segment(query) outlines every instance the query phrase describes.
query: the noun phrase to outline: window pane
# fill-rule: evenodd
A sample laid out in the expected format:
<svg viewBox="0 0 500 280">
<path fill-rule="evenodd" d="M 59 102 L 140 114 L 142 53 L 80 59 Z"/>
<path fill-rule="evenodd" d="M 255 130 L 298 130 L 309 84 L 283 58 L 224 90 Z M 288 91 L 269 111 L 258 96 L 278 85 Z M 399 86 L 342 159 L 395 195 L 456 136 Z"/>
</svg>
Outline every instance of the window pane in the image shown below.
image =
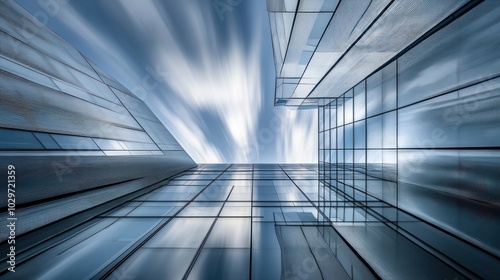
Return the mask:
<svg viewBox="0 0 500 280">
<path fill-rule="evenodd" d="M 249 279 L 250 263 L 250 249 L 203 249 L 194 266 L 189 275 L 188 279 L 192 280 L 205 279 L 229 280 L 240 279 Z"/>
<path fill-rule="evenodd" d="M 383 120 L 382 116 L 376 116 L 378 117 L 373 117 L 368 119 L 367 122 L 367 148 L 382 148 L 383 132 L 383 125 L 382 120 Z"/>
<path fill-rule="evenodd" d="M 217 216 L 223 204 L 222 202 L 192 202 L 184 209 L 179 213 L 179 216 Z"/>
<path fill-rule="evenodd" d="M 182 279 L 197 251 L 197 249 L 159 249 L 141 248 L 136 252 L 114 271 L 107 279 L 115 280 L 116 279 Z"/>
<path fill-rule="evenodd" d="M 0 149 L 18 149 L 20 150 L 25 149 L 45 149 L 42 145 L 32 133 L 28 131 L 13 130 L 0 128 Z"/>
<path fill-rule="evenodd" d="M 213 222 L 215 218 L 175 218 L 150 239 L 143 247 L 146 248 L 198 248 L 201 244 Z"/>
<path fill-rule="evenodd" d="M 250 248 L 250 219 L 246 218 L 219 218 L 216 223 L 205 245 L 205 248 Z"/>
<path fill-rule="evenodd" d="M 60 148 L 54 140 L 49 134 L 45 133 L 37 133 L 35 132 L 34 134 L 37 138 L 43 145 L 46 149 L 60 149 Z"/>
<path fill-rule="evenodd" d="M 365 97 L 365 81 L 363 81 L 354 87 L 354 121 L 360 120 L 364 118 L 365 118 L 365 106 L 366 102 Z"/>
<path fill-rule="evenodd" d="M 381 113 L 383 109 L 382 106 L 383 99 L 382 90 L 382 73 L 383 72 L 379 71 L 367 78 L 367 84 L 366 97 L 367 101 L 366 108 L 367 112 L 366 113 L 368 117 Z"/>
<path fill-rule="evenodd" d="M 51 135 L 58 144 L 60 146 L 64 149 L 90 150 L 94 149 L 97 150 L 99 149 L 97 145 L 93 142 L 91 138 L 75 136 L 63 135 L 51 134 Z"/>
<path fill-rule="evenodd" d="M 365 121 L 363 120 L 364 121 L 359 121 L 355 123 L 354 124 L 354 139 L 355 143 L 354 144 L 354 148 L 364 148 L 366 147 L 365 140 Z"/>
</svg>

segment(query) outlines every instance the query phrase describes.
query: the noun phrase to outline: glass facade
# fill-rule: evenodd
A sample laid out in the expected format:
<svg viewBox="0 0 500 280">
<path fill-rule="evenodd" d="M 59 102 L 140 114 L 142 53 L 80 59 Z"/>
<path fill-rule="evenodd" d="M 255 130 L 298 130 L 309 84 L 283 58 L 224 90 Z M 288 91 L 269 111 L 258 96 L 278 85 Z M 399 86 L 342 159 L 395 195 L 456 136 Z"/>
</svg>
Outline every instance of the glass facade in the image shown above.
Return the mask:
<svg viewBox="0 0 500 280">
<path fill-rule="evenodd" d="M 110 202 L 115 199 L 142 189 L 196 165 L 193 161 L 148 107 L 136 96 L 86 58 L 78 51 L 36 19 L 14 1 L 1 1 L 0 6 L 0 164 L 4 169 L 9 165 L 15 166 L 18 180 L 16 203 L 18 210 L 16 214 L 26 222 L 18 224 L 16 231 L 19 236 L 80 212 Z M 7 237 L 6 224 L 7 212 L 0 213 L 1 222 L 0 241 L 5 241 Z M 1 199 L 0 204 L 1 209 L 7 209 L 7 199 Z M 7 183 L 7 172 L 2 172 L 0 179 Z M 61 223 L 61 230 L 73 223 Z"/>
<path fill-rule="evenodd" d="M 328 279 L 377 279 L 372 271 L 331 226 L 322 222 L 317 207 L 318 197 L 317 165 L 264 165 L 260 164 L 234 165 L 202 165 L 184 172 L 146 194 L 138 196 L 96 217 L 88 223 L 52 238 L 49 245 L 42 244 L 27 251 L 19 256 L 21 263 L 16 273 L 4 273 L 5 279 L 87 279 L 92 278 L 115 279 Z"/>
<path fill-rule="evenodd" d="M 414 41 L 428 32 L 437 24 L 462 9 L 467 9 L 477 1 L 392 1 L 386 0 L 370 1 L 358 0 L 354 1 L 326 0 L 301 1 L 296 0 L 267 0 L 276 69 L 276 81 L 275 104 L 296 107 L 324 105 L 319 100 L 332 97 L 336 98 L 410 45 Z"/>
<path fill-rule="evenodd" d="M 485 1 L 394 58 L 336 98 L 319 107 L 319 139 L 320 209 L 351 243 L 358 243 L 358 249 L 367 251 L 367 260 L 382 278 L 405 278 L 412 269 L 403 265 L 404 258 L 395 259 L 408 241 L 423 249 L 410 258 L 414 261 L 427 251 L 460 271 L 465 277 L 491 279 L 499 275 L 500 223 L 498 172 L 500 165 L 500 119 L 498 114 L 500 106 L 500 49 L 496 47 L 500 37 L 500 2 Z M 381 252 L 378 246 L 383 246 L 394 253 Z M 437 269 L 431 275 L 438 276 L 443 270 Z M 376 239 L 380 235 L 387 236 L 384 240 Z M 337 91 L 323 94 L 335 96 Z M 432 271 L 432 262 L 425 265 Z M 395 274 L 386 273 L 392 269 Z"/>
</svg>

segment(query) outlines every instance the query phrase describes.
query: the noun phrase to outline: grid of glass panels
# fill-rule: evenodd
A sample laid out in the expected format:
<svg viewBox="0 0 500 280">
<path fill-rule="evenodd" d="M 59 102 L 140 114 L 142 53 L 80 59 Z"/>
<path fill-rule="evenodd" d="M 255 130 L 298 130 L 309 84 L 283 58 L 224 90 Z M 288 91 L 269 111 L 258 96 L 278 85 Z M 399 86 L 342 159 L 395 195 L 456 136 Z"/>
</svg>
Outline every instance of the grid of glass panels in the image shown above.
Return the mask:
<svg viewBox="0 0 500 280">
<path fill-rule="evenodd" d="M 298 165 L 237 164 L 229 165 L 202 165 L 182 173 L 158 188 L 97 217 L 92 225 L 82 229 L 32 258 L 20 263 L 16 277 L 25 276 L 56 279 L 102 277 L 110 279 L 277 279 L 307 276 L 313 279 L 375 279 L 374 274 L 332 227 L 320 221 L 317 210 L 318 196 L 317 165 Z M 6 274 L 7 280 L 12 275 Z"/>
<path fill-rule="evenodd" d="M 344 1 L 332 0 L 308 1 L 268 0 L 267 3 L 276 69 L 276 81 L 275 104 L 289 106 L 317 106 L 319 101 L 324 98 L 336 97 L 372 72 L 428 31 L 436 24 L 466 5 L 468 1 L 441 1 L 417 2 L 381 0 L 377 1 Z"/>
<path fill-rule="evenodd" d="M 322 172 L 320 177 L 324 183 L 332 185 L 335 192 L 332 200 L 338 201 L 343 207 L 335 207 L 327 211 L 331 220 L 338 221 L 362 221 L 368 219 L 367 213 L 360 214 L 352 209 L 367 207 L 368 203 L 384 208 L 397 205 L 397 167 L 396 163 L 397 151 L 396 133 L 397 129 L 396 98 L 396 70 L 395 63 L 391 63 L 382 70 L 373 75 L 327 105 L 320 108 L 320 143 L 319 158 Z M 392 221 L 397 217 L 387 211 L 379 211 L 385 218 Z"/>
<path fill-rule="evenodd" d="M 409 236 L 435 254 L 445 254 L 444 258 L 462 265 L 469 277 L 490 278 L 499 271 L 491 268 L 498 266 L 500 250 L 497 234 L 500 230 L 498 200 L 500 194 L 498 170 L 500 166 L 500 118 L 498 114 L 500 106 L 500 49 L 495 47 L 500 37 L 500 3 L 485 1 L 375 72 L 333 101 L 319 108 L 319 122 L 320 209 L 333 223 L 383 221 L 401 233 Z M 466 255 L 475 257 L 465 259 Z"/>
<path fill-rule="evenodd" d="M 303 100 L 314 87 L 314 83 L 308 79 L 309 75 L 301 81 L 301 78 L 304 74 L 332 17 L 339 1 L 316 1 L 310 3 L 306 1 L 283 1 L 279 0 L 275 1 L 267 1 L 276 70 L 276 82 L 275 101 L 276 105 L 297 106 L 302 104 Z M 308 74 L 312 71 L 316 73 L 321 66 L 317 66 L 317 61 L 311 64 Z M 311 105 L 317 103 L 317 100 L 309 100 Z"/>
</svg>

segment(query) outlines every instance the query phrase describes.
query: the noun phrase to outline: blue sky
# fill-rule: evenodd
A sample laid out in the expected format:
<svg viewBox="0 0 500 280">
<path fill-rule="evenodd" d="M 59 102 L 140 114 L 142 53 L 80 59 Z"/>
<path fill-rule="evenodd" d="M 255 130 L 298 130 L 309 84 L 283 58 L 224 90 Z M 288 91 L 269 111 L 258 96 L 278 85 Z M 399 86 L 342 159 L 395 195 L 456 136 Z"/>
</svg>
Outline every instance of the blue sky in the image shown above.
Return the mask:
<svg viewBox="0 0 500 280">
<path fill-rule="evenodd" d="M 196 162 L 317 162 L 317 110 L 297 110 L 273 106 L 275 72 L 265 0 L 186 0 L 182 1 L 138 0 L 107 1 L 99 0 L 74 1 L 64 0 L 17 0 L 28 10 L 42 19 L 51 28 L 104 70 L 140 97 L 152 110 Z"/>
</svg>

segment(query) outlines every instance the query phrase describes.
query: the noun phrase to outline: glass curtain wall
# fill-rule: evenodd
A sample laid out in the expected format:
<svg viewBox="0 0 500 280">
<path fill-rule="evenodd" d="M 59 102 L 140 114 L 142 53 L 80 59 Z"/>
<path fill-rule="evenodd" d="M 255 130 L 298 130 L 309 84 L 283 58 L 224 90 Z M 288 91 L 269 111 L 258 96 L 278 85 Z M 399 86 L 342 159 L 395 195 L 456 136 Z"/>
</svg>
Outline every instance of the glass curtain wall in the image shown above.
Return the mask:
<svg viewBox="0 0 500 280">
<path fill-rule="evenodd" d="M 159 279 L 377 279 L 376 275 L 333 228 L 319 219 L 317 207 L 318 197 L 317 165 L 202 165 L 185 172 L 151 192 L 129 201 L 93 219 L 91 223 L 69 232 L 63 233 L 49 241 L 51 245 L 43 244 L 17 257 L 19 263 L 16 273 L 2 273 L 6 279 Z"/>
<path fill-rule="evenodd" d="M 332 223 L 381 221 L 412 240 L 427 251 L 458 267 L 470 277 L 492 278 L 499 273 L 500 239 L 496 233 L 500 232 L 500 191 L 499 187 L 500 149 L 500 93 L 500 49 L 498 44 L 500 36 L 500 3 L 493 1 L 485 1 L 470 11 L 398 57 L 319 110 L 319 163 L 321 184 L 320 193 L 320 208 Z"/>
</svg>

